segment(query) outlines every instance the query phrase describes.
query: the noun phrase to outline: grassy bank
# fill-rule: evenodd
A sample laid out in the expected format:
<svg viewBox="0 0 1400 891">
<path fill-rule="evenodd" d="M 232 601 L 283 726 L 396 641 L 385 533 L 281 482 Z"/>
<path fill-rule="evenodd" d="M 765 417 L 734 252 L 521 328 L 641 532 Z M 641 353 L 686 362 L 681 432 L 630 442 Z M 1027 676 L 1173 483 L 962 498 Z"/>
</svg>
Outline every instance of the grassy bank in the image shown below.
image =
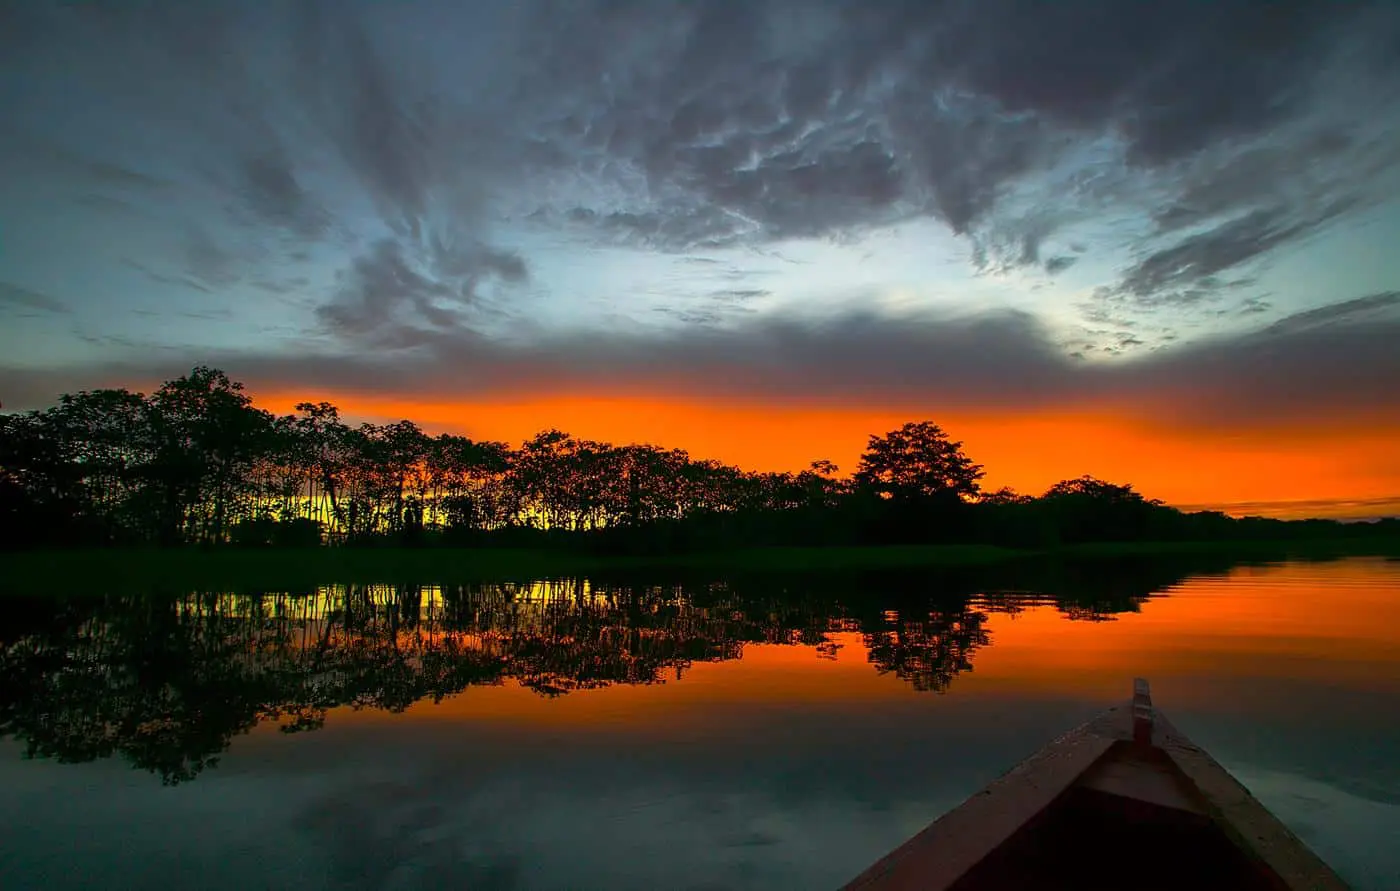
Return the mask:
<svg viewBox="0 0 1400 891">
<path fill-rule="evenodd" d="M 563 550 L 490 549 L 447 549 L 165 550 L 127 549 L 19 552 L 0 555 L 0 591 L 30 593 L 76 593 L 84 591 L 180 591 L 192 589 L 297 590 L 334 582 L 480 582 L 655 570 L 710 574 L 765 572 L 827 572 L 987 565 L 1028 558 L 1104 559 L 1209 553 L 1246 560 L 1316 559 L 1368 555 L 1400 557 L 1400 539 L 1340 539 L 1284 542 L 1143 542 L 1094 544 L 1035 551 L 979 546 L 907 546 L 819 548 L 769 548 L 659 557 L 605 557 Z"/>
</svg>

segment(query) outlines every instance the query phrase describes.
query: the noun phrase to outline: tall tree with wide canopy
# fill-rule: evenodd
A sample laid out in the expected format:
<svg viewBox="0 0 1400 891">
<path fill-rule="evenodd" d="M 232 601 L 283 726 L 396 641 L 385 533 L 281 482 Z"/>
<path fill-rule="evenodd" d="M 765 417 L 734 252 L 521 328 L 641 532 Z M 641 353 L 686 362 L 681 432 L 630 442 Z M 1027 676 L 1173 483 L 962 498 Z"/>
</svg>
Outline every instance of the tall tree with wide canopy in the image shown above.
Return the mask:
<svg viewBox="0 0 1400 891">
<path fill-rule="evenodd" d="M 961 499 L 975 496 L 979 490 L 978 480 L 984 475 L 982 466 L 971 461 L 963 452 L 961 442 L 954 441 L 937 425 L 928 421 L 909 422 L 897 430 L 871 437 L 854 476 L 855 481 L 887 498 L 910 499 L 953 495 Z"/>
<path fill-rule="evenodd" d="M 148 399 L 149 419 L 155 446 L 149 468 L 151 479 L 162 496 L 161 539 L 172 543 L 188 536 L 204 541 L 221 541 L 238 505 L 247 472 L 263 445 L 272 421 L 271 415 L 254 408 L 241 383 L 231 381 L 223 371 L 199 365 L 187 375 L 165 383 Z"/>
</svg>

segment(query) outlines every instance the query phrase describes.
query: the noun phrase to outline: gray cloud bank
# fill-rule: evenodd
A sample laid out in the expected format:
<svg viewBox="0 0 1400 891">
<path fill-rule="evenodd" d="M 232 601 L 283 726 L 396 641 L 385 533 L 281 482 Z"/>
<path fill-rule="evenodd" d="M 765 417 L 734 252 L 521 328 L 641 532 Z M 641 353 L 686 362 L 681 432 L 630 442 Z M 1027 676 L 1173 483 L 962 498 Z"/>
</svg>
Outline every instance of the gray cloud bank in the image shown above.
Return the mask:
<svg viewBox="0 0 1400 891">
<path fill-rule="evenodd" d="M 908 412 L 937 418 L 940 412 L 1102 409 L 1166 427 L 1207 425 L 1230 429 L 1360 422 L 1389 429 L 1400 420 L 1400 293 L 1389 292 L 1299 314 L 1253 334 L 1164 350 L 1132 361 L 1094 362 L 1066 358 L 1043 327 L 1028 315 L 1011 313 L 922 321 L 851 315 L 821 323 L 787 320 L 663 339 L 620 336 L 508 344 L 481 338 L 465 343 L 454 333 L 385 359 L 309 354 L 295 357 L 243 353 L 49 371 L 0 368 L 0 396 L 11 409 L 50 403 L 60 392 L 117 384 L 146 387 L 186 371 L 193 362 L 213 362 L 261 392 L 300 393 L 311 399 L 334 393 L 352 413 L 355 394 L 431 401 L 630 394 Z"/>
</svg>

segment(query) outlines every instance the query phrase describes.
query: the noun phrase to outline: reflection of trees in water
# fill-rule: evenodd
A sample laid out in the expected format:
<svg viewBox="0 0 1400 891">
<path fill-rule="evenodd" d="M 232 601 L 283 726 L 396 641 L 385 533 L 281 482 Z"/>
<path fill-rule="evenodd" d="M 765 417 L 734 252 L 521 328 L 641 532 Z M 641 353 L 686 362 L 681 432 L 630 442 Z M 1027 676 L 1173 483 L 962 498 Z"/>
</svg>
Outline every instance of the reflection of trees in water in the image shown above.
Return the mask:
<svg viewBox="0 0 1400 891">
<path fill-rule="evenodd" d="M 1021 561 L 987 569 L 976 576 L 981 588 L 968 596 L 977 608 L 989 613 L 1015 613 L 1038 607 L 1052 607 L 1072 621 L 1110 622 L 1125 613 L 1137 613 L 1148 599 L 1163 596 L 1187 579 L 1223 575 L 1243 563 L 1237 559 L 1209 552 L 1071 560 Z"/>
<path fill-rule="evenodd" d="M 1121 599 L 1101 598 L 1083 594 L 1074 598 L 1058 598 L 1037 592 L 995 591 L 979 595 L 975 602 L 978 607 L 988 613 L 1001 613 L 1013 615 L 1035 608 L 1053 608 L 1059 610 L 1065 618 L 1074 621 L 1103 622 L 1115 620 L 1120 613 L 1135 613 L 1140 611 L 1141 605 L 1147 598 L 1139 597 Z"/>
<path fill-rule="evenodd" d="M 747 643 L 809 646 L 814 659 L 837 657 L 838 633 L 859 633 L 875 670 L 893 674 L 918 690 L 943 692 L 989 641 L 986 614 L 1052 603 L 1071 617 L 1096 617 L 1136 607 L 1146 594 L 1104 596 L 1092 589 L 1084 602 L 1038 594 L 988 594 L 954 583 L 891 581 L 843 588 L 846 596 L 780 589 L 767 582 L 691 586 L 593 585 L 583 581 L 453 586 L 334 585 L 309 594 L 196 594 L 174 599 L 128 597 L 23 602 L 0 619 L 0 734 L 23 739 L 28 755 L 73 763 L 118 755 L 172 783 L 190 779 L 213 763 L 236 736 L 267 720 L 289 733 L 318 728 L 331 708 L 346 706 L 398 712 L 421 700 L 439 701 L 468 687 L 512 680 L 547 697 L 614 684 L 653 684 L 681 678 L 692 663 L 740 659 Z M 883 590 L 880 601 L 848 591 Z"/>
<path fill-rule="evenodd" d="M 159 773 L 170 783 L 189 778 L 216 761 L 233 736 L 253 725 L 266 703 L 283 701 L 284 676 L 262 663 L 249 643 L 253 627 L 210 611 L 199 610 L 183 615 L 164 603 L 125 600 L 104 602 L 92 616 L 76 620 L 72 617 L 6 644 L 0 662 L 5 704 L 0 712 L 0 731 L 24 738 L 28 754 L 74 763 L 120 753 L 136 765 Z"/>
<path fill-rule="evenodd" d="M 869 661 L 882 673 L 891 673 L 912 684 L 916 690 L 944 692 L 957 674 L 972 669 L 972 655 L 977 649 L 990 643 L 989 636 L 982 626 L 987 617 L 985 613 L 969 609 L 953 612 L 929 612 L 926 618 L 902 621 L 895 616 L 888 620 L 891 627 L 865 632 L 864 639 Z"/>
</svg>

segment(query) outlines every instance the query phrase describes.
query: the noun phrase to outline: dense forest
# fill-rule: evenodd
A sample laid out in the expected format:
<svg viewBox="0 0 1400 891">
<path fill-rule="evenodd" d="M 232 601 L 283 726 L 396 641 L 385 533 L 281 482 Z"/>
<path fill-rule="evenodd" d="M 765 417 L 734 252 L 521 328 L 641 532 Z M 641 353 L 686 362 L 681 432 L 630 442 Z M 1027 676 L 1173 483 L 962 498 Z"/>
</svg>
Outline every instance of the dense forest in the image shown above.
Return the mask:
<svg viewBox="0 0 1400 891">
<path fill-rule="evenodd" d="M 255 407 L 241 384 L 203 365 L 145 395 L 116 388 L 66 394 L 51 409 L 0 416 L 0 539 L 5 547 L 160 545 L 554 545 L 623 553 L 659 553 L 744 546 L 957 542 L 1036 548 L 1090 541 L 1290 538 L 1365 534 L 1400 525 L 1234 519 L 1215 512 L 1183 513 L 1124 486 L 1088 477 L 1062 481 L 1038 496 L 981 489 L 982 469 L 938 425 L 923 420 L 872 438 L 852 474 L 824 460 L 799 473 L 750 472 L 677 449 L 596 442 L 549 428 L 517 447 L 450 434 L 430 436 L 410 421 L 349 426 L 329 403 L 300 403 L 293 415 L 277 416 Z"/>
</svg>

